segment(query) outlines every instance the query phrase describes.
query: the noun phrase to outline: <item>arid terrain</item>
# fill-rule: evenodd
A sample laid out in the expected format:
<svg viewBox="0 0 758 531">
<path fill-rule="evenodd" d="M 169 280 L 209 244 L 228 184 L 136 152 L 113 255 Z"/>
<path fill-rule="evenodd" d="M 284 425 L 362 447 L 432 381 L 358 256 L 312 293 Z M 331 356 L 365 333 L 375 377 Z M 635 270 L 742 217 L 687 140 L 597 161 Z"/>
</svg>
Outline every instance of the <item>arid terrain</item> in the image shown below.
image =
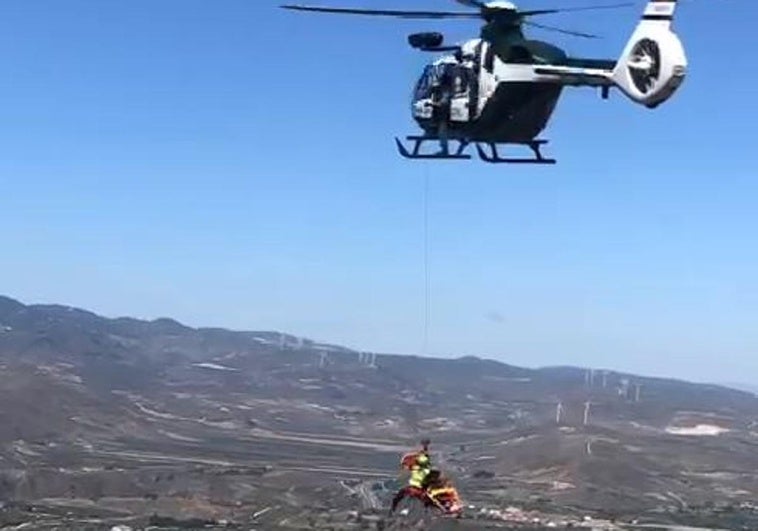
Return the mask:
<svg viewBox="0 0 758 531">
<path fill-rule="evenodd" d="M 28 305 L 0 296 L 0 529 L 109 529 L 119 525 L 137 529 L 399 529 L 411 525 L 400 517 L 386 518 L 389 499 L 400 479 L 399 458 L 423 437 L 431 437 L 434 460 L 456 481 L 468 510 L 461 521 L 428 520 L 427 529 L 458 529 L 588 527 L 599 529 L 663 529 L 674 525 L 726 529 L 758 529 L 758 398 L 750 393 L 719 387 L 571 367 L 525 369 L 474 357 L 446 360 L 357 352 L 274 332 L 237 332 L 218 329 L 193 329 L 171 320 L 107 319 L 79 309 L 49 305 Z"/>
</svg>

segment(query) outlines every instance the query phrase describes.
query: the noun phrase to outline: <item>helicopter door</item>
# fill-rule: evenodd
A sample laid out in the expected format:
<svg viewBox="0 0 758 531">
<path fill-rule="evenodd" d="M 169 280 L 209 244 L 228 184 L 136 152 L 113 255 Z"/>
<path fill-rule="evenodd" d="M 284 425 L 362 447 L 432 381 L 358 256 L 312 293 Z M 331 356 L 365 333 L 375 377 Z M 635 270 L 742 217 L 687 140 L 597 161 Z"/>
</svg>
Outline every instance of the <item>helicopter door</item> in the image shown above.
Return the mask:
<svg viewBox="0 0 758 531">
<path fill-rule="evenodd" d="M 449 65 L 450 70 L 451 88 L 451 93 L 452 97 L 451 101 L 450 118 L 451 122 L 468 122 L 471 118 L 471 97 L 473 90 L 473 84 L 476 80 L 476 76 L 471 68 L 461 65 Z"/>
<path fill-rule="evenodd" d="M 479 92 L 478 97 L 480 101 L 477 102 L 478 112 L 481 112 L 482 108 L 494 93 L 497 88 L 497 80 L 494 74 L 496 55 L 495 50 L 488 42 L 482 42 L 479 56 L 480 64 L 479 74 L 480 78 L 478 80 Z"/>
</svg>

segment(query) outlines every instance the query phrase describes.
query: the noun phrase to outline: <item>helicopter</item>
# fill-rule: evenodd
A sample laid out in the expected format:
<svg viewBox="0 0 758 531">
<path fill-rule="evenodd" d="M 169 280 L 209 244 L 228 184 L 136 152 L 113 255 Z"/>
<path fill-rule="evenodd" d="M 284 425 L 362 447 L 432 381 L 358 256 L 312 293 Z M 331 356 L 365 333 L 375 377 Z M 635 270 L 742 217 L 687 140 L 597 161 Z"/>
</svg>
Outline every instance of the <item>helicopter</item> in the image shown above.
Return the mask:
<svg viewBox="0 0 758 531">
<path fill-rule="evenodd" d="M 421 11 L 364 9 L 294 5 L 281 5 L 283 9 L 306 12 L 393 17 L 405 19 L 480 19 L 484 21 L 479 37 L 448 46 L 443 34 L 438 32 L 413 33 L 408 36 L 408 43 L 414 50 L 441 54 L 425 67 L 413 90 L 411 113 L 423 134 L 405 136 L 408 147 L 396 136 L 395 141 L 400 155 L 409 159 L 467 160 L 473 158 L 466 152 L 473 143 L 481 160 L 490 163 L 556 164 L 556 159 L 543 157 L 541 148 L 549 141 L 539 137 L 547 126 L 565 87 L 592 87 L 600 89 L 601 99 L 608 99 L 611 88 L 617 88 L 632 101 L 652 110 L 671 98 L 685 80 L 688 63 L 682 42 L 672 27 L 678 0 L 648 0 L 640 19 L 618 60 L 574 58 L 553 44 L 524 36 L 523 25 L 591 39 L 598 36 L 532 22 L 532 17 L 572 11 L 625 7 L 633 4 L 626 4 L 520 11 L 513 3 L 505 1 L 454 0 L 474 10 L 468 11 Z M 532 157 L 500 156 L 499 147 L 518 146 L 530 148 Z M 439 144 L 439 152 L 424 153 L 421 148 L 428 142 Z M 458 143 L 454 150 L 450 148 L 450 143 Z"/>
</svg>

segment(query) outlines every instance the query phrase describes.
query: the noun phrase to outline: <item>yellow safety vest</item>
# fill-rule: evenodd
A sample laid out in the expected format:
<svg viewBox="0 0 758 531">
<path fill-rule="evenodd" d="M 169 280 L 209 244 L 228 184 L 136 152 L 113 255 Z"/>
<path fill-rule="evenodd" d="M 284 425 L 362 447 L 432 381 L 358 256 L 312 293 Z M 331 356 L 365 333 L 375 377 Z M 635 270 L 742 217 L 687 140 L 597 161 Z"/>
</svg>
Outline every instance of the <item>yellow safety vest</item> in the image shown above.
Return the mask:
<svg viewBox="0 0 758 531">
<path fill-rule="evenodd" d="M 428 475 L 428 471 L 424 469 L 416 469 L 411 472 L 411 477 L 409 483 L 412 487 L 422 488 L 423 482 L 427 475 Z"/>
<path fill-rule="evenodd" d="M 413 487 L 422 488 L 423 483 L 430 471 L 429 467 L 420 467 L 417 465 L 412 468 L 411 473 L 409 484 Z"/>
</svg>

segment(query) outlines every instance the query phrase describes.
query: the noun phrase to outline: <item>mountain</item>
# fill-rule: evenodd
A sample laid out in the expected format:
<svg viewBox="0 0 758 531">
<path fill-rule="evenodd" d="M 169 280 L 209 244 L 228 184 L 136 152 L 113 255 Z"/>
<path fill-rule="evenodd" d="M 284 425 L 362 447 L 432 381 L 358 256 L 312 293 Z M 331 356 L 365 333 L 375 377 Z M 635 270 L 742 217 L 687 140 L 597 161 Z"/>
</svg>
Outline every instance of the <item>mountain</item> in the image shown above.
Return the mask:
<svg viewBox="0 0 758 531">
<path fill-rule="evenodd" d="M 758 492 L 758 439 L 754 430 L 758 401 L 755 395 L 726 387 L 568 367 L 526 369 L 475 357 L 448 360 L 358 352 L 273 331 L 241 331 L 189 327 L 167 318 L 148 321 L 129 318 L 108 319 L 87 311 L 60 305 L 28 305 L 0 296 L 0 516 L 0 526 L 28 523 L 81 530 L 82 523 L 200 527 L 210 522 L 262 526 L 266 529 L 356 529 L 388 524 L 382 515 L 398 475 L 398 457 L 426 435 L 432 439 L 435 460 L 454 478 L 471 509 L 460 527 L 476 529 L 514 525 L 527 514 L 555 522 L 583 518 L 756 528 L 758 520 L 751 504 Z"/>
<path fill-rule="evenodd" d="M 731 382 L 725 382 L 720 385 L 730 388 L 753 394 L 758 395 L 758 385 L 754 384 L 747 383 Z"/>
</svg>

